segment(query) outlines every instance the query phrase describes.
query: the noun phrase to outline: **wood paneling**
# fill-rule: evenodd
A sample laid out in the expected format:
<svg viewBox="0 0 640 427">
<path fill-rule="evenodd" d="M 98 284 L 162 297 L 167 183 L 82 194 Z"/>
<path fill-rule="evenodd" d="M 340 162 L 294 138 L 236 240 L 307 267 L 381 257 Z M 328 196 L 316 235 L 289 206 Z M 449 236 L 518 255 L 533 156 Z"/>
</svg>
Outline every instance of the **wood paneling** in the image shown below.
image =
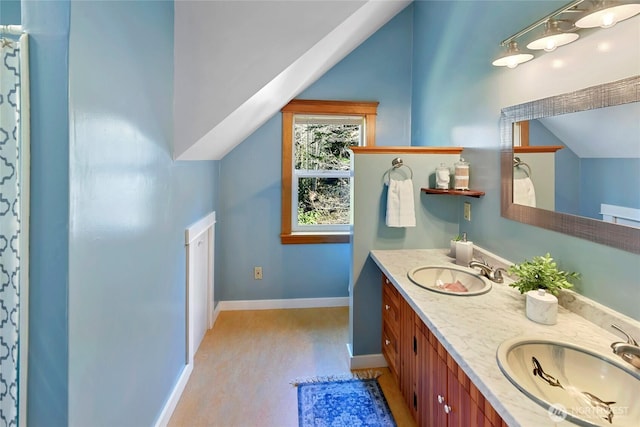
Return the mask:
<svg viewBox="0 0 640 427">
<path fill-rule="evenodd" d="M 389 300 L 391 295 L 396 295 L 399 308 L 399 331 L 400 343 L 398 348 L 399 372 L 399 386 L 406 403 L 419 426 L 424 427 L 500 427 L 504 425 L 503 420 L 445 348 L 388 280 L 383 276 L 383 318 L 393 319 L 392 310 L 385 308 L 384 302 Z M 383 353 L 391 366 L 389 352 L 385 353 L 383 346 Z"/>
<path fill-rule="evenodd" d="M 383 294 L 382 305 L 382 315 L 383 323 L 382 328 L 383 332 L 382 341 L 382 352 L 397 383 L 399 384 L 399 357 L 400 353 L 399 348 L 400 314 L 399 302 L 401 298 L 395 288 L 383 274 L 382 281 Z"/>
</svg>

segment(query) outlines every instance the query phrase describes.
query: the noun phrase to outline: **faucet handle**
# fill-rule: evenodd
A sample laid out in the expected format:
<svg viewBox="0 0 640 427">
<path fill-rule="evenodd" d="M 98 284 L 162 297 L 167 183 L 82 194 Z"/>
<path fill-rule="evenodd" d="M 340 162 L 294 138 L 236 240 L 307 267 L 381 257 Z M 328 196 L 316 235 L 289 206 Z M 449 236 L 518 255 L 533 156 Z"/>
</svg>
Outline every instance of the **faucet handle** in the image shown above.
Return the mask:
<svg viewBox="0 0 640 427">
<path fill-rule="evenodd" d="M 503 277 L 503 273 L 507 273 L 507 270 L 501 267 L 499 267 L 494 270 L 494 274 L 495 280 L 497 283 L 503 283 L 504 278 Z"/>
<path fill-rule="evenodd" d="M 627 341 L 627 344 L 632 344 L 630 345 L 638 346 L 638 344 L 636 340 L 629 334 L 625 331 L 619 326 L 614 324 L 612 324 L 611 327 L 617 330 L 622 333 L 626 337 Z"/>
</svg>

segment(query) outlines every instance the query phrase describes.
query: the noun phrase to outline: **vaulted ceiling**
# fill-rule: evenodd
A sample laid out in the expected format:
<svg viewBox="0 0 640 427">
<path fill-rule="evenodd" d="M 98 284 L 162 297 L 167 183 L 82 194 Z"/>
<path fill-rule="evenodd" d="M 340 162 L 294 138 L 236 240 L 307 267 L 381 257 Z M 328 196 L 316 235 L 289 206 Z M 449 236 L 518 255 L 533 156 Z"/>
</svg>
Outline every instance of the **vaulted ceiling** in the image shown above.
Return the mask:
<svg viewBox="0 0 640 427">
<path fill-rule="evenodd" d="M 640 102 L 626 104 L 578 112 L 539 119 L 541 123 L 580 158 L 640 158 Z"/>
<path fill-rule="evenodd" d="M 216 160 L 222 158 L 294 98 L 409 4 L 410 0 L 351 0 L 329 1 L 320 0 L 276 1 L 202 1 L 177 0 L 175 4 L 174 49 L 174 158 L 180 160 Z"/>
</svg>

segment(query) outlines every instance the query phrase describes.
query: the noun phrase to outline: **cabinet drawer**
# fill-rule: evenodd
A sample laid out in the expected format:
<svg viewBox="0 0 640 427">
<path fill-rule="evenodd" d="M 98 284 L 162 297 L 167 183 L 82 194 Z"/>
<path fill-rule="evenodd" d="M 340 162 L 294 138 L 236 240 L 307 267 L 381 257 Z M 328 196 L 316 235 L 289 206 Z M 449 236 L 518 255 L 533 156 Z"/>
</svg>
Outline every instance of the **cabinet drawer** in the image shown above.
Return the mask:
<svg viewBox="0 0 640 427">
<path fill-rule="evenodd" d="M 398 379 L 399 355 L 398 341 L 397 336 L 394 331 L 389 328 L 387 323 L 383 323 L 382 346 L 382 352 L 389 366 L 390 371 L 391 371 L 396 379 Z"/>
<path fill-rule="evenodd" d="M 383 286 L 382 309 L 382 314 L 383 322 L 386 322 L 390 328 L 392 328 L 397 336 L 400 322 L 399 300 L 400 296 L 394 286 L 383 276 Z"/>
</svg>

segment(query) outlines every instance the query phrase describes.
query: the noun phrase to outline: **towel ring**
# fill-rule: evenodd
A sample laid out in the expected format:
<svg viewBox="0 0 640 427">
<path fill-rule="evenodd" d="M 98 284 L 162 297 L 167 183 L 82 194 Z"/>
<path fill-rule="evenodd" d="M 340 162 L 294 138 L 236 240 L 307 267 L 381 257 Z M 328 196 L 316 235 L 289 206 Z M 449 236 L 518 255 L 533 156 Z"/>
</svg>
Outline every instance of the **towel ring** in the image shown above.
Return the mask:
<svg viewBox="0 0 640 427">
<path fill-rule="evenodd" d="M 391 175 L 389 174 L 395 170 L 403 166 L 409 169 L 410 173 L 410 179 L 414 178 L 413 177 L 413 172 L 411 168 L 407 165 L 404 164 L 402 159 L 398 157 L 393 159 L 391 163 L 392 167 L 386 171 L 383 175 L 383 179 L 386 184 L 388 184 Z"/>
<path fill-rule="evenodd" d="M 526 163 L 521 161 L 522 160 L 518 157 L 514 157 L 514 162 L 513 164 L 514 168 L 517 167 L 526 167 L 525 173 L 527 173 L 527 177 L 531 177 L 532 174 L 530 166 Z"/>
</svg>

